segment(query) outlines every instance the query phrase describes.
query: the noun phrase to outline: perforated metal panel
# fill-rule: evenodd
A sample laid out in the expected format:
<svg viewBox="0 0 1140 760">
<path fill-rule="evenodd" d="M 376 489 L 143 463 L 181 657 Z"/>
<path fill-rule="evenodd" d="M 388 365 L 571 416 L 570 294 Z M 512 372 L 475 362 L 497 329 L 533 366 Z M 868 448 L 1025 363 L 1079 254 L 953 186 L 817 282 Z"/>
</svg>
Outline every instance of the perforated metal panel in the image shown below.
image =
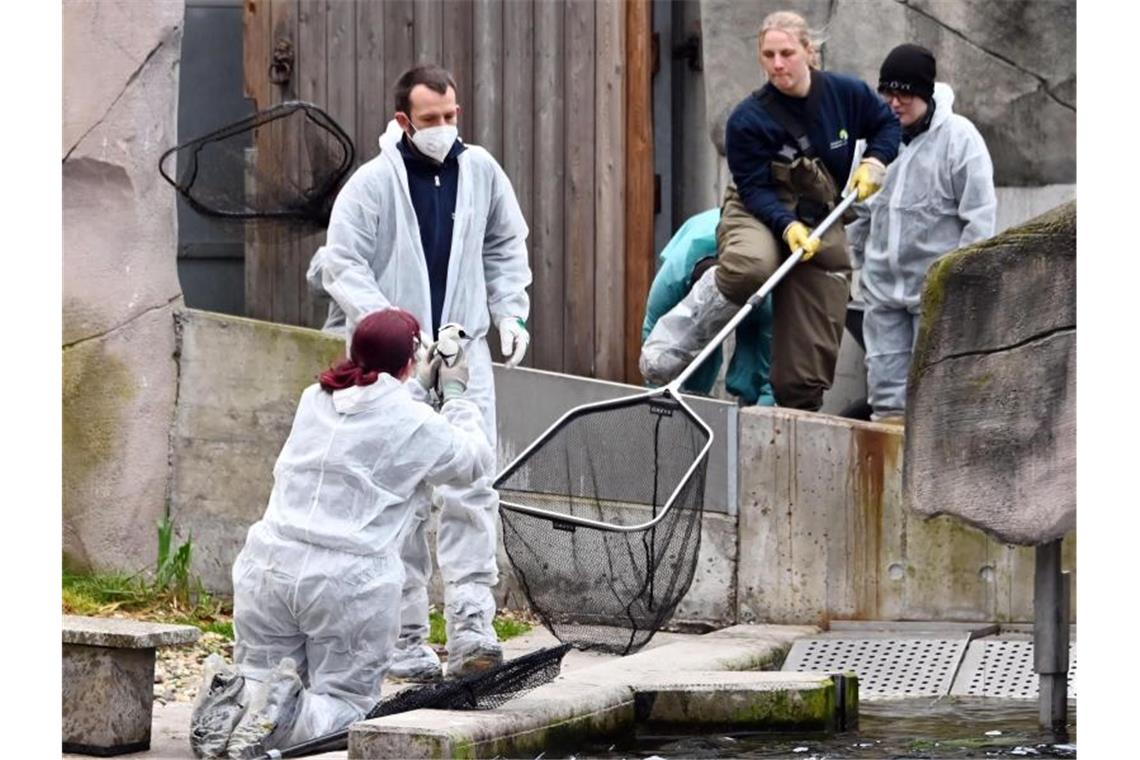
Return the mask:
<svg viewBox="0 0 1140 760">
<path fill-rule="evenodd" d="M 951 688 L 951 694 L 1019 699 L 1036 699 L 1038 695 L 1039 676 L 1034 670 L 1034 643 L 1026 638 L 995 637 L 976 640 L 969 645 L 959 672 Z M 1068 695 L 1071 700 L 1076 698 L 1076 674 L 1077 662 L 1075 646 L 1071 645 L 1069 650 Z"/>
<path fill-rule="evenodd" d="M 947 637 L 806 638 L 795 641 L 783 666 L 783 671 L 818 671 L 831 672 L 853 670 L 858 674 L 860 698 L 940 696 L 948 693 L 959 663 L 965 651 L 969 635 Z"/>
</svg>

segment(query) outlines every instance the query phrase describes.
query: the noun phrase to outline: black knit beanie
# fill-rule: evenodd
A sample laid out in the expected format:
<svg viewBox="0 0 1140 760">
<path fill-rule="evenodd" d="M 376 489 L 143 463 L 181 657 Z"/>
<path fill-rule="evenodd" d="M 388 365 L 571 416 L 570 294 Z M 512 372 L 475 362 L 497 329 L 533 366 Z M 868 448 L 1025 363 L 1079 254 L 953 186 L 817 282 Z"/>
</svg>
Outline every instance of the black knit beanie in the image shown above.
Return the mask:
<svg viewBox="0 0 1140 760">
<path fill-rule="evenodd" d="M 918 95 L 928 102 L 932 101 L 936 72 L 936 63 L 933 54 L 926 48 L 912 44 L 902 44 L 891 50 L 881 64 L 878 92 L 895 91 Z"/>
</svg>

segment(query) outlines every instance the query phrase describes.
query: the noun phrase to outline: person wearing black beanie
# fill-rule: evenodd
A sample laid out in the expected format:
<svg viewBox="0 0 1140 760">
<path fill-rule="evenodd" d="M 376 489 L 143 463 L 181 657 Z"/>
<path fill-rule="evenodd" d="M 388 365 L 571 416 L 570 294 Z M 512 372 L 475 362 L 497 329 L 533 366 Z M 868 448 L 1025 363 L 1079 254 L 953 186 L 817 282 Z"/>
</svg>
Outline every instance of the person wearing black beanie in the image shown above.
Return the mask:
<svg viewBox="0 0 1140 760">
<path fill-rule="evenodd" d="M 856 204 L 857 220 L 846 228 L 855 265 L 861 268 L 860 286 L 864 303 L 863 326 L 868 395 L 873 421 L 902 422 L 905 411 L 906 386 L 911 354 L 921 315 L 921 290 L 927 270 L 937 257 L 995 234 L 996 206 L 992 163 L 983 137 L 967 118 L 953 112 L 954 92 L 945 82 L 936 82 L 936 61 L 929 49 L 906 43 L 891 50 L 881 64 L 878 91 L 904 129 L 898 157 L 888 168 L 882 189 L 865 204 Z"/>
<path fill-rule="evenodd" d="M 903 144 L 907 143 L 929 128 L 935 108 L 933 97 L 936 73 L 936 62 L 932 53 L 924 47 L 912 44 L 902 44 L 891 50 L 881 65 L 878 90 L 897 117 L 903 129 Z"/>
</svg>

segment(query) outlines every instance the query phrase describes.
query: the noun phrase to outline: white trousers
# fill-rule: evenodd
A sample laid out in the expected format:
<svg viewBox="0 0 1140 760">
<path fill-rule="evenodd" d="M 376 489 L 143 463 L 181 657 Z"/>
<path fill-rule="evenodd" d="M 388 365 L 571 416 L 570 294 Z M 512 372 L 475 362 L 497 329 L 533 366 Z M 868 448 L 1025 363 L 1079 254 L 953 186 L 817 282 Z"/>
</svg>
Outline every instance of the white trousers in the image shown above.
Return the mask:
<svg viewBox="0 0 1140 760">
<path fill-rule="evenodd" d="M 397 610 L 404 581 L 403 563 L 395 553 L 361 556 L 282 538 L 259 522 L 253 526 L 233 567 L 235 662 L 247 678 L 261 682 L 284 656 L 294 658 L 304 686 L 292 731 L 284 747 L 341 730 L 360 719 L 378 702 L 385 668 L 399 631 Z"/>
<path fill-rule="evenodd" d="M 868 402 L 872 409 L 872 420 L 877 420 L 887 416 L 900 415 L 905 412 L 907 378 L 921 314 L 904 308 L 877 304 L 868 300 L 864 308 L 863 331 L 866 350 L 865 361 L 867 372 Z"/>
<path fill-rule="evenodd" d="M 440 506 L 436 545 L 436 556 L 444 583 L 445 609 L 464 608 L 472 604 L 485 609 L 489 603 L 493 617 L 494 605 L 490 589 L 498 581 L 497 546 L 498 493 L 491 487 L 496 468 L 492 465 L 491 472 L 471 485 L 462 487 L 444 486 L 434 490 L 425 487 L 416 493 L 415 510 L 401 541 L 401 553 L 406 573 L 401 602 L 400 638 L 403 646 L 410 646 L 426 641 L 429 632 L 428 613 L 428 585 L 432 572 L 432 559 L 428 536 L 432 499 Z M 496 449 L 495 395 L 490 351 L 485 339 L 472 340 L 467 346 L 470 376 L 466 397 L 478 406 L 483 416 L 483 428 L 493 453 Z"/>
</svg>

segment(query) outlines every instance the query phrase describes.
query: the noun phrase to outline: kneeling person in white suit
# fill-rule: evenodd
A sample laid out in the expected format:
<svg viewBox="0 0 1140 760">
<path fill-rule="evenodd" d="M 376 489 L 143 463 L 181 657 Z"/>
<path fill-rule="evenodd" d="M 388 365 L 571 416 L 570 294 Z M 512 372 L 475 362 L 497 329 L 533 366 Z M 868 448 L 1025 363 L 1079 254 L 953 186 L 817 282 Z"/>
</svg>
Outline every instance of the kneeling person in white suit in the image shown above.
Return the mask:
<svg viewBox="0 0 1140 760">
<path fill-rule="evenodd" d="M 342 730 L 365 715 L 379 699 L 380 686 L 400 629 L 401 595 L 405 578 L 400 543 L 415 514 L 417 497 L 426 486 L 467 486 L 489 473 L 494 458 L 482 428 L 482 410 L 465 396 L 469 371 L 462 351 L 449 367 L 438 358 L 417 368 L 420 326 L 412 314 L 390 307 L 362 318 L 353 334 L 350 357 L 303 391 L 290 434 L 274 467 L 274 484 L 264 517 L 252 526 L 233 568 L 236 671 L 208 678 L 195 710 L 191 741 L 198 756 L 246 757 Z M 225 685 L 245 710 L 211 711 L 211 683 Z M 415 385 L 418 393 L 432 385 L 443 401 L 440 413 L 412 397 Z M 469 536 L 481 546 L 494 541 L 493 535 Z M 477 531 L 484 523 L 473 523 L 468 530 Z"/>
</svg>

